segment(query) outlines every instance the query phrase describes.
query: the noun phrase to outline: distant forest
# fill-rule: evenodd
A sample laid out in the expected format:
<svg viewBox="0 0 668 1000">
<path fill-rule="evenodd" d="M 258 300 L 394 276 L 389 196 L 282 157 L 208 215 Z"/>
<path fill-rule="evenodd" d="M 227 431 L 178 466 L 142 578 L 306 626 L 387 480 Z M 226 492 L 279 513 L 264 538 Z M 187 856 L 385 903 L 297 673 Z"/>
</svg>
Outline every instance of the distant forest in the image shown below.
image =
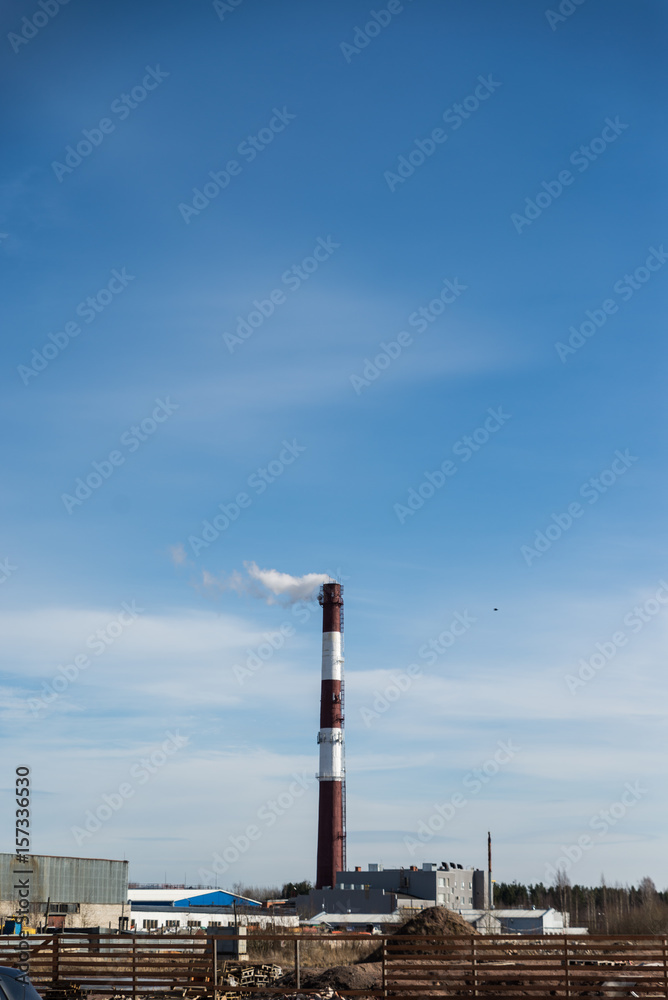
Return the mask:
<svg viewBox="0 0 668 1000">
<path fill-rule="evenodd" d="M 567 877 L 562 876 L 557 885 L 547 887 L 540 883 L 526 886 L 517 882 L 509 883 L 500 882 L 494 884 L 494 904 L 496 908 L 516 907 L 529 909 L 534 906 L 538 909 L 550 907 L 569 913 L 571 926 L 585 926 L 591 933 L 606 934 L 668 934 L 668 892 L 659 892 L 650 878 L 643 878 L 638 887 L 602 884 L 596 887 L 571 885 Z"/>
</svg>

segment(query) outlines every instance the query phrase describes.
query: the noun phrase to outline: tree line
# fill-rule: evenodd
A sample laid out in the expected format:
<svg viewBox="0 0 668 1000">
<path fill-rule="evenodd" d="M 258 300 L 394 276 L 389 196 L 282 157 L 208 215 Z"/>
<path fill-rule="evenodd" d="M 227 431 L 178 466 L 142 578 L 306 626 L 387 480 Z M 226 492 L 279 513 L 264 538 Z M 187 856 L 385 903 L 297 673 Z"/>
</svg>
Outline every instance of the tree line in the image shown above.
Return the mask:
<svg viewBox="0 0 668 1000">
<path fill-rule="evenodd" d="M 552 887 L 541 883 L 525 885 L 515 881 L 511 883 L 500 882 L 494 884 L 494 908 L 530 908 L 542 909 L 550 907 L 569 914 L 571 926 L 585 926 L 593 934 L 668 934 L 668 891 L 658 891 L 650 877 L 643 878 L 637 886 L 607 885 L 602 877 L 600 886 L 571 885 L 566 874 L 560 874 Z"/>
</svg>

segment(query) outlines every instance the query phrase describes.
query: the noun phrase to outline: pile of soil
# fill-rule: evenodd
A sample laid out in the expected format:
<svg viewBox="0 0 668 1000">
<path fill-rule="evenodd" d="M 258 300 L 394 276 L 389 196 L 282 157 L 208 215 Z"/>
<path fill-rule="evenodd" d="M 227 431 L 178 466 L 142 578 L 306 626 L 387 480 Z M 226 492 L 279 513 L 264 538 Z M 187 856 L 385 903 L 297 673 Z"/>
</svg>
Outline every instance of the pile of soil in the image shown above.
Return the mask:
<svg viewBox="0 0 668 1000">
<path fill-rule="evenodd" d="M 417 915 L 395 931 L 393 935 L 419 935 L 452 936 L 475 935 L 479 933 L 462 916 L 444 907 L 437 906 L 422 910 Z M 382 961 L 382 948 L 378 948 L 367 957 L 359 960 L 357 964 L 376 963 Z"/>
<path fill-rule="evenodd" d="M 381 964 L 376 962 L 372 963 L 368 961 L 363 965 L 346 965 L 332 967 L 324 970 L 306 967 L 302 967 L 300 976 L 301 984 L 301 992 L 319 992 L 331 986 L 336 991 L 374 989 L 380 989 L 382 981 Z M 293 971 L 284 975 L 276 985 L 285 986 L 291 986 L 295 984 L 295 975 Z"/>
</svg>

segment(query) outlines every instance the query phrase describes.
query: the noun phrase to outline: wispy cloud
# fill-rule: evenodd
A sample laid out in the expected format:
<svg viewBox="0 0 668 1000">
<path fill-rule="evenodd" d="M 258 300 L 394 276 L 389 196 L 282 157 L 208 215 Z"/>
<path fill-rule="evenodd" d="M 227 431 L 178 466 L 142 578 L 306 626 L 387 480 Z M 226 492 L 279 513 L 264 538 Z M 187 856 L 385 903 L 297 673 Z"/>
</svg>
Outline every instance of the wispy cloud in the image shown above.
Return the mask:
<svg viewBox="0 0 668 1000">
<path fill-rule="evenodd" d="M 178 543 L 178 544 L 170 546 L 169 550 L 172 561 L 175 566 L 179 566 L 185 564 L 187 561 L 187 555 L 183 543 Z"/>
</svg>

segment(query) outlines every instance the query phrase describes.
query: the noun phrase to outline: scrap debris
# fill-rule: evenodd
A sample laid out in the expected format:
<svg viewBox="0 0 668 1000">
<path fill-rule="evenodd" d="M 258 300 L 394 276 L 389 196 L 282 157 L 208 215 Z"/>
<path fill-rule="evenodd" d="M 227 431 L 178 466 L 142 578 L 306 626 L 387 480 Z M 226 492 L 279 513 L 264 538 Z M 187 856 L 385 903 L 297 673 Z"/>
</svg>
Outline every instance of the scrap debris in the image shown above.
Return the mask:
<svg viewBox="0 0 668 1000">
<path fill-rule="evenodd" d="M 225 961 L 219 977 L 220 985 L 234 987 L 252 987 L 269 986 L 283 975 L 282 968 L 274 964 L 251 964 Z"/>
</svg>

